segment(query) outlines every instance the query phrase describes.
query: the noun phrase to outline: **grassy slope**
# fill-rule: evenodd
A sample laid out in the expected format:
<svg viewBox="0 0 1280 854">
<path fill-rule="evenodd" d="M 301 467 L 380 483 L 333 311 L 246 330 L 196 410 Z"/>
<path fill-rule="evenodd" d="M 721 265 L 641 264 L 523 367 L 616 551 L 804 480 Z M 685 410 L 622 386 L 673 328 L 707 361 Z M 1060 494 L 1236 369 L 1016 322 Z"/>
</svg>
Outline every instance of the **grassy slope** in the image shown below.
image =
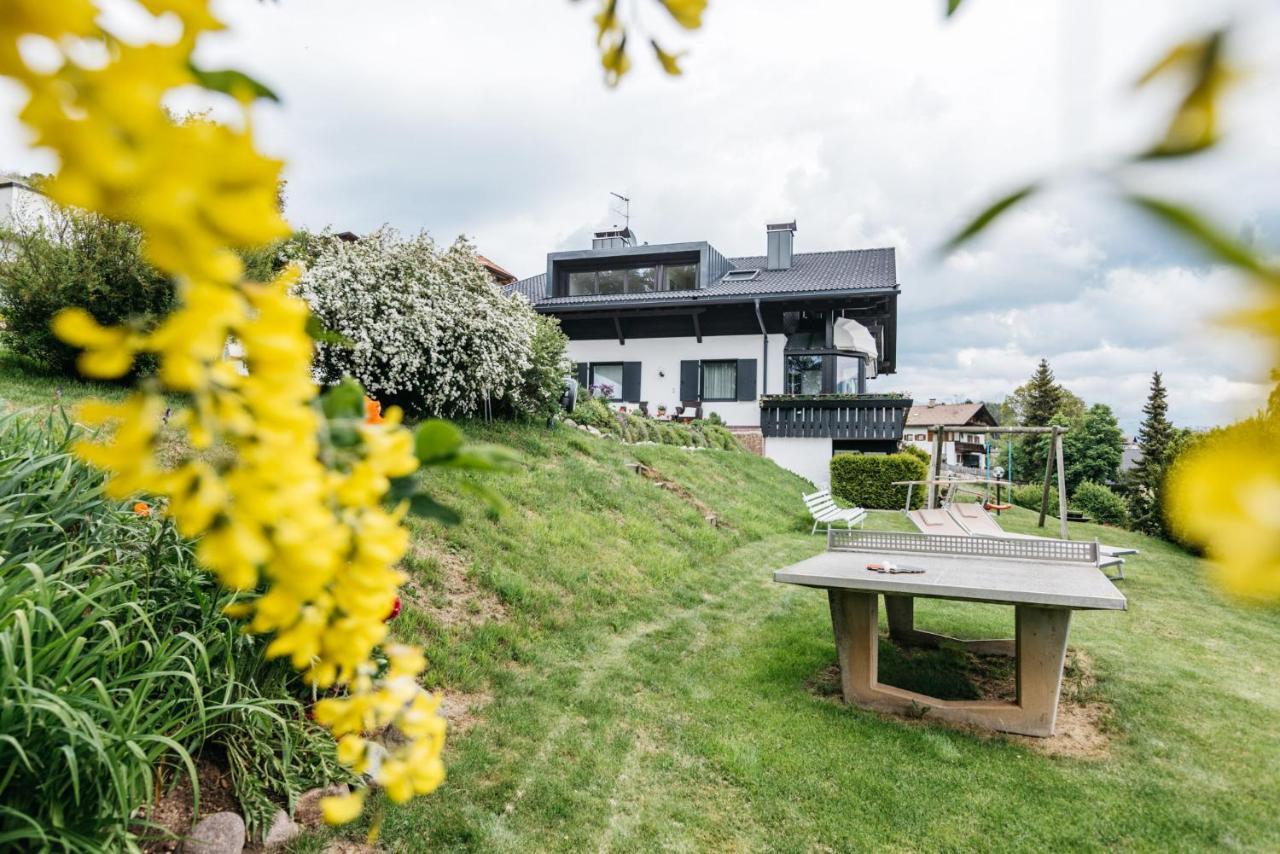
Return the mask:
<svg viewBox="0 0 1280 854">
<path fill-rule="evenodd" d="M 1110 705 L 1111 755 L 1103 760 L 1051 759 L 1004 738 L 982 738 L 932 725 L 905 725 L 816 696 L 806 685 L 835 660 L 825 599 L 818 591 L 772 585 L 770 570 L 816 552 L 821 540 L 798 534 L 798 479 L 747 455 L 617 445 L 560 429 L 472 426 L 476 437 L 516 445 L 532 462 L 523 472 L 490 480 L 512 503 L 512 511 L 496 523 L 470 508 L 459 527 L 418 526 L 411 568 L 417 591 L 396 629 L 427 644 L 436 680 L 452 690 L 493 695 L 474 729 L 450 741 L 448 784 L 433 797 L 387 811 L 382 840 L 387 848 L 651 849 L 656 847 L 734 849 L 951 849 L 1057 847 L 1167 849 L 1280 847 L 1280 616 L 1227 606 L 1206 584 L 1201 563 L 1172 547 L 1137 535 L 1080 524 L 1072 533 L 1143 548 L 1126 566 L 1127 614 L 1081 614 L 1073 623 L 1071 644 L 1090 653 L 1100 678 L 1094 694 Z M 921 624 L 969 637 L 1011 633 L 1009 609 L 933 602 L 918 606 Z M 710 504 L 727 525 L 713 531 L 687 502 L 622 469 L 633 458 L 651 465 Z M 24 406 L 46 404 L 50 385 L 0 364 L 0 399 Z M 1032 514 L 1017 509 L 1004 518 L 1012 530 L 1034 531 Z M 872 526 L 906 528 L 901 516 L 882 512 Z M 296 847 L 319 850 L 324 840 L 312 836 Z M 68 397 L 90 389 L 65 382 Z"/>
<path fill-rule="evenodd" d="M 478 726 L 451 744 L 449 784 L 431 799 L 389 810 L 382 838 L 392 848 L 574 849 L 731 848 L 795 850 L 887 846 L 904 849 L 1059 847 L 1280 847 L 1280 667 L 1280 617 L 1230 607 L 1206 586 L 1201 563 L 1167 544 L 1098 526 L 1076 525 L 1072 535 L 1143 548 L 1126 566 L 1129 613 L 1083 613 L 1073 623 L 1072 644 L 1089 652 L 1099 677 L 1095 695 L 1110 705 L 1111 755 L 1102 761 L 1050 758 L 1004 738 L 977 737 L 932 725 L 908 726 L 816 696 L 805 686 L 835 660 L 825 599 L 819 592 L 771 584 L 770 570 L 818 551 L 821 540 L 797 533 L 799 482 L 764 461 L 733 455 L 621 446 L 572 433 L 503 427 L 480 430 L 481 437 L 516 444 L 536 463 L 521 475 L 493 481 L 513 503 L 513 513 L 496 523 L 474 514 L 455 530 L 423 529 L 469 561 L 471 580 L 505 600 L 506 617 L 475 627 L 449 630 L 419 616 L 415 632 L 429 643 L 443 683 L 470 691 L 488 682 L 494 695 Z M 1010 635 L 1011 609 L 932 602 L 918 606 L 923 625 L 968 636 Z M 689 488 L 729 522 L 726 531 L 711 531 L 685 503 L 621 468 L 637 458 Z M 1004 517 L 1012 530 L 1034 531 L 1034 515 L 1017 509 Z M 882 512 L 872 526 L 906 528 L 900 515 Z"/>
</svg>

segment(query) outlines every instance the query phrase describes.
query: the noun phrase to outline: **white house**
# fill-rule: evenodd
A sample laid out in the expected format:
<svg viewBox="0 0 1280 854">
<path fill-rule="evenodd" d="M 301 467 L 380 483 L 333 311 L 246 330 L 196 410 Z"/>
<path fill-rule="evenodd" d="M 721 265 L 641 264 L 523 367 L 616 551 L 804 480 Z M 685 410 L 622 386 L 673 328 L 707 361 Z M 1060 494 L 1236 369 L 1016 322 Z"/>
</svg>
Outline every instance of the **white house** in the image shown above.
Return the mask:
<svg viewBox="0 0 1280 854">
<path fill-rule="evenodd" d="M 581 385 L 607 397 L 616 406 L 641 409 L 655 416 L 661 406 L 669 412 L 688 407 L 717 415 L 767 456 L 818 484 L 827 484 L 829 459 L 835 451 L 890 452 L 897 449 L 910 401 L 899 395 L 868 393 L 868 386 L 895 371 L 898 286 L 893 248 L 804 253 L 793 253 L 795 222 L 767 226 L 765 255 L 727 258 L 707 242 L 640 245 L 628 228 L 597 232 L 591 249 L 548 254 L 546 273 L 510 284 L 507 292 L 524 294 L 538 311 L 560 318 Z"/>
<path fill-rule="evenodd" d="M 53 203 L 42 193 L 19 179 L 0 179 L 0 229 L 7 229 L 19 226 L 31 226 L 51 222 L 54 210 Z"/>
<path fill-rule="evenodd" d="M 927 404 L 912 406 L 908 414 L 903 438 L 904 442 L 931 453 L 932 446 L 928 428 L 943 427 L 943 461 L 950 466 L 984 470 L 986 464 L 986 435 L 965 428 L 997 426 L 997 419 L 986 403 L 940 404 L 931 399 Z"/>
</svg>

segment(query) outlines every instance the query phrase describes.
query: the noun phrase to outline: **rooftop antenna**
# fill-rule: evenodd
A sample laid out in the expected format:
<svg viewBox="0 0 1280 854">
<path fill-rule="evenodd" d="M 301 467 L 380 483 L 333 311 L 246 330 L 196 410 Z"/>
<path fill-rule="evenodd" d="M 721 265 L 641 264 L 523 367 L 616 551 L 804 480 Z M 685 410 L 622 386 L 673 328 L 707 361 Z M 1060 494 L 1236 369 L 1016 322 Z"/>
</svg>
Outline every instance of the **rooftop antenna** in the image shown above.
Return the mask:
<svg viewBox="0 0 1280 854">
<path fill-rule="evenodd" d="M 616 192 L 610 192 L 611 196 L 621 201 L 621 210 L 617 207 L 610 207 L 610 212 L 616 216 L 621 217 L 624 221 L 623 226 L 629 230 L 630 214 L 630 207 L 631 199 Z"/>
</svg>

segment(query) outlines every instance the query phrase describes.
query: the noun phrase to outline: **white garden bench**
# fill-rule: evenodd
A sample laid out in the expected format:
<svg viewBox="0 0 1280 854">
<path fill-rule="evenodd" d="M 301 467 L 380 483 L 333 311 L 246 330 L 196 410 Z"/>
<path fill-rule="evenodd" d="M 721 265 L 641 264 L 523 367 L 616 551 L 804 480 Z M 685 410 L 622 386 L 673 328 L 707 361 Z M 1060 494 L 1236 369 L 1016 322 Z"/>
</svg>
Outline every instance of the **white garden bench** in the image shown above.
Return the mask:
<svg viewBox="0 0 1280 854">
<path fill-rule="evenodd" d="M 863 508 L 841 508 L 837 506 L 828 488 L 802 496 L 814 522 L 811 533 L 816 533 L 819 525 L 825 525 L 829 532 L 833 524 L 843 523 L 851 530 L 856 523 L 861 527 L 865 521 L 867 513 Z"/>
</svg>

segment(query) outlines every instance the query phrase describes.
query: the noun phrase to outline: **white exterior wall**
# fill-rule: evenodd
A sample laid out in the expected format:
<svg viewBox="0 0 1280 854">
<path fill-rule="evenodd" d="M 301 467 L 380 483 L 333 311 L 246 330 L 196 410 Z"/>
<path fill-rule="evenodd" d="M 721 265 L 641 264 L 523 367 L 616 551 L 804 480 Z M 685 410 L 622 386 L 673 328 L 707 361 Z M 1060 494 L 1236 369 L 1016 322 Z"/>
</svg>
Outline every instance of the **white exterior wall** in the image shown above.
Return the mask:
<svg viewBox="0 0 1280 854">
<path fill-rule="evenodd" d="M 756 359 L 756 399 L 751 401 L 703 402 L 704 416 L 716 412 L 728 426 L 758 427 L 760 423 L 759 395 L 766 393 L 780 393 L 783 385 L 783 351 L 785 335 L 770 335 L 767 373 L 769 389 L 763 389 L 766 368 L 762 361 L 763 335 L 750 335 L 705 336 L 700 344 L 695 337 L 629 338 L 622 345 L 615 339 L 571 340 L 566 351 L 574 362 L 641 362 L 641 376 L 639 400 L 622 402 L 632 406 L 647 400 L 650 414 L 655 415 L 659 405 L 665 405 L 670 413 L 680 404 L 680 362 L 686 360 Z"/>
<path fill-rule="evenodd" d="M 828 488 L 830 484 L 829 466 L 833 451 L 833 441 L 829 438 L 790 438 L 773 437 L 765 439 L 765 456 L 781 466 L 809 480 L 819 488 Z"/>
<path fill-rule="evenodd" d="M 906 427 L 904 431 L 904 437 L 903 444 L 914 446 L 932 455 L 932 443 L 926 439 L 922 440 L 913 437 L 927 434 L 924 428 Z M 954 440 L 943 441 L 943 459 L 946 464 L 955 466 L 961 464 Z M 974 444 L 982 444 L 986 441 L 982 434 L 970 434 L 965 432 L 963 428 L 958 428 L 954 431 L 965 441 Z M 978 468 L 984 468 L 986 464 L 986 456 L 979 453 L 979 463 Z"/>
<path fill-rule="evenodd" d="M 53 204 L 46 196 L 27 187 L 17 184 L 0 187 L 0 227 L 10 228 L 19 225 L 32 226 L 38 224 L 48 224 L 53 216 Z"/>
</svg>

